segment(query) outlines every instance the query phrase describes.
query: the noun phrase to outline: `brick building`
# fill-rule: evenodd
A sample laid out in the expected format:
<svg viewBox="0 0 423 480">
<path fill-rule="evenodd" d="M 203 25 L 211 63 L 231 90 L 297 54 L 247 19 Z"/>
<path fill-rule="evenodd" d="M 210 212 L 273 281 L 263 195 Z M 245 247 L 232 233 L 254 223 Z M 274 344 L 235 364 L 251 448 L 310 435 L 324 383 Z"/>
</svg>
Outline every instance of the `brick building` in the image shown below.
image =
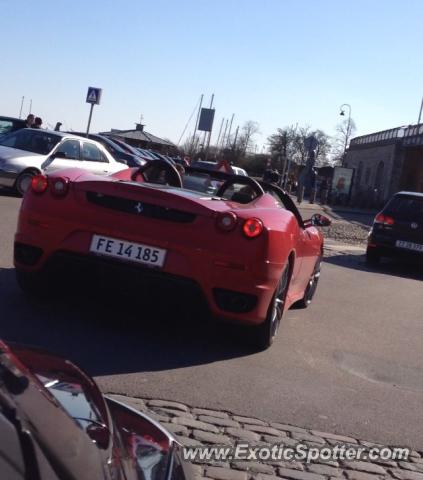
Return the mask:
<svg viewBox="0 0 423 480">
<path fill-rule="evenodd" d="M 364 206 L 377 206 L 382 204 L 393 194 L 398 191 L 403 190 L 423 192 L 423 124 L 396 128 L 358 137 L 351 140 L 345 159 L 345 166 L 354 169 L 354 177 L 350 204 Z"/>
</svg>

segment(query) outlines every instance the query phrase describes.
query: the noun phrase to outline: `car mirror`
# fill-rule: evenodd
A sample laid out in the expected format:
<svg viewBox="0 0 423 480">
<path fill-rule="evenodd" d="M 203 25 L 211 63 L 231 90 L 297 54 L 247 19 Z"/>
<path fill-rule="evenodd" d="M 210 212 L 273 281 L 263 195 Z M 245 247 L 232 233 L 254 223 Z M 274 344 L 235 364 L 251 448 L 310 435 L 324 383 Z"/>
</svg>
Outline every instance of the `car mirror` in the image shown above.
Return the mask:
<svg viewBox="0 0 423 480">
<path fill-rule="evenodd" d="M 103 449 L 107 449 L 109 445 L 111 435 L 110 431 L 107 426 L 104 425 L 97 422 L 95 423 L 93 422 L 86 427 L 86 432 L 91 439 L 97 444 L 99 448 Z"/>
<path fill-rule="evenodd" d="M 321 214 L 316 213 L 311 217 L 310 222 L 311 226 L 327 227 L 331 225 L 331 220 L 327 217 Z"/>
<path fill-rule="evenodd" d="M 111 434 L 108 426 L 109 422 L 106 404 L 104 398 L 94 380 L 68 360 L 41 350 L 17 345 L 10 345 L 13 353 L 41 383 L 51 396 L 86 433 L 102 449 L 106 449 L 110 442 Z"/>
<path fill-rule="evenodd" d="M 53 159 L 58 158 L 64 159 L 68 158 L 66 152 L 61 151 L 57 151 L 51 156 Z"/>
</svg>

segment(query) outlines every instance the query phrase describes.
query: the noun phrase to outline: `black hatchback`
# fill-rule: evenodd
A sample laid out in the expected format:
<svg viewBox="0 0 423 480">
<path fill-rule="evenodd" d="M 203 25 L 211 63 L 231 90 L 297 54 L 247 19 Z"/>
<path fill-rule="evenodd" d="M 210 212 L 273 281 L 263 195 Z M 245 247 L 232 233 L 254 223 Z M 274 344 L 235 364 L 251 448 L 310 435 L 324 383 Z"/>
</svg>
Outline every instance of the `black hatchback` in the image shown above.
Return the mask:
<svg viewBox="0 0 423 480">
<path fill-rule="evenodd" d="M 28 127 L 27 126 L 25 120 L 11 117 L 1 116 L 0 117 L 0 136 L 20 129 Z"/>
<path fill-rule="evenodd" d="M 412 255 L 417 257 L 423 259 L 423 193 L 413 192 L 399 192 L 390 199 L 381 212 L 376 215 L 372 228 L 369 234 L 366 256 L 367 262 L 372 264 L 376 264 L 380 261 L 381 257 L 387 256 Z"/>
</svg>

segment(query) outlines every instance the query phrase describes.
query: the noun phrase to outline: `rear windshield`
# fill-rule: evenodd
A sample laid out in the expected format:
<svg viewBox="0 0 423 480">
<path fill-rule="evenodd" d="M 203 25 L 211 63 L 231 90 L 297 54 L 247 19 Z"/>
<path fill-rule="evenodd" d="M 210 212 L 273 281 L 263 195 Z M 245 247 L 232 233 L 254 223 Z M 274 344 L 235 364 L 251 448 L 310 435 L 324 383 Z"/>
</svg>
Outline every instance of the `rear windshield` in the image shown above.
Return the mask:
<svg viewBox="0 0 423 480">
<path fill-rule="evenodd" d="M 408 220 L 412 221 L 417 220 L 423 221 L 423 197 L 399 196 L 395 196 L 387 206 L 385 211 L 401 219 Z"/>
<path fill-rule="evenodd" d="M 215 195 L 218 189 L 224 182 L 221 180 L 214 179 L 209 175 L 205 173 L 193 172 L 186 173 L 182 177 L 183 183 L 183 187 L 189 190 L 198 192 L 203 194 L 212 196 Z"/>
<path fill-rule="evenodd" d="M 61 139 L 63 137 L 53 134 L 33 129 L 25 129 L 10 133 L 0 138 L 0 145 L 44 155 L 48 155 Z"/>
<path fill-rule="evenodd" d="M 7 133 L 12 130 L 13 130 L 14 125 L 12 121 L 10 120 L 0 119 L 0 135 Z"/>
</svg>

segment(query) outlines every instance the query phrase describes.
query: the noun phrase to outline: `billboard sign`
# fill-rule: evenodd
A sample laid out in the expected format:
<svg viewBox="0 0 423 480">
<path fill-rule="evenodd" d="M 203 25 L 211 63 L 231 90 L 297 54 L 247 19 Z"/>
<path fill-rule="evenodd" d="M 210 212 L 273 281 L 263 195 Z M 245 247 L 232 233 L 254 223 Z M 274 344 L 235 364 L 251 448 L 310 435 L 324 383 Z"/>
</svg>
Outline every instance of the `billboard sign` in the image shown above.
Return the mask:
<svg viewBox="0 0 423 480">
<path fill-rule="evenodd" d="M 212 130 L 215 111 L 214 109 L 207 108 L 203 108 L 202 107 L 198 126 L 198 130 L 207 132 L 211 132 Z"/>
<path fill-rule="evenodd" d="M 353 175 L 354 169 L 350 168 L 341 167 L 337 166 L 334 170 L 332 182 L 332 195 L 336 198 L 349 197 L 351 191 Z"/>
</svg>

